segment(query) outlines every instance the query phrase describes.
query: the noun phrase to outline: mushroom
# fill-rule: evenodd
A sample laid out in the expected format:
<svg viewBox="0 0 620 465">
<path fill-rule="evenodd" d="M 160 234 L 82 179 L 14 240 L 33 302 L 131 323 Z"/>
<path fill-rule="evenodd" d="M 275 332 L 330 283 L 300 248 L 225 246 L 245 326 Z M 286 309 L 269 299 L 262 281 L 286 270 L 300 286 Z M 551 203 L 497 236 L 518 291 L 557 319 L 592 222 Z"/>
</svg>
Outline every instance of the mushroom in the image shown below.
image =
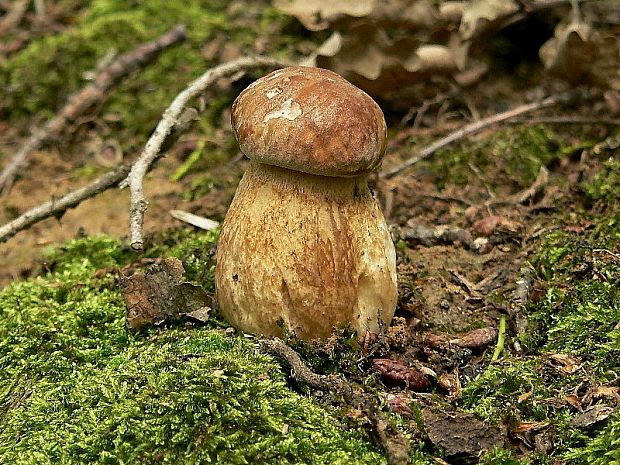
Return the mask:
<svg viewBox="0 0 620 465">
<path fill-rule="evenodd" d="M 386 125 L 381 109 L 368 95 L 335 73 L 324 69 L 305 67 L 291 67 L 275 71 L 253 83 L 239 95 L 232 107 L 232 125 L 242 152 L 251 160 L 224 220 L 217 254 L 216 295 L 222 313 L 232 325 L 246 332 L 278 336 L 287 331 L 302 339 L 324 338 L 331 334 L 335 326 L 350 325 L 361 339 L 367 332 L 378 333 L 392 320 L 397 300 L 395 250 L 384 217 L 367 184 L 367 175 L 380 166 L 386 146 Z"/>
</svg>

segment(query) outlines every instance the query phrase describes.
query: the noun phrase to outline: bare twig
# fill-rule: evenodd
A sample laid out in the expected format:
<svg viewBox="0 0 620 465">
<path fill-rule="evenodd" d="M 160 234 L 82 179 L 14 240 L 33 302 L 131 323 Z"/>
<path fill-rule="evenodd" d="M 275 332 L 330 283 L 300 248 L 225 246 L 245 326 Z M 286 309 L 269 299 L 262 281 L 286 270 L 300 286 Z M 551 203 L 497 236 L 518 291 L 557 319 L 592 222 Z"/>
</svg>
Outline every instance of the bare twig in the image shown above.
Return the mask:
<svg viewBox="0 0 620 465">
<path fill-rule="evenodd" d="M 209 231 L 213 230 L 219 227 L 220 223 L 211 219 L 192 214 L 188 212 L 180 210 L 172 210 L 168 213 L 174 218 L 184 222 L 201 229 Z"/>
<path fill-rule="evenodd" d="M 435 142 L 423 149 L 417 154 L 404 162 L 396 166 L 381 172 L 381 176 L 389 179 L 403 170 L 429 157 L 439 150 L 453 143 L 490 126 L 533 111 L 557 105 L 564 102 L 569 101 L 575 97 L 575 92 L 568 92 L 548 97 L 538 102 L 522 105 L 508 111 L 493 115 L 465 126 L 451 133 Z"/>
<path fill-rule="evenodd" d="M 143 247 L 143 228 L 144 214 L 148 206 L 143 189 L 143 181 L 146 173 L 154 162 L 163 155 L 162 145 L 168 134 L 178 126 L 179 119 L 189 102 L 202 93 L 217 80 L 241 71 L 262 67 L 281 67 L 287 65 L 279 61 L 271 58 L 261 57 L 243 57 L 210 69 L 190 84 L 187 88 L 177 95 L 171 104 L 165 111 L 154 132 L 148 140 L 142 153 L 131 169 L 127 181 L 131 191 L 130 223 L 131 247 L 140 251 Z"/>
<path fill-rule="evenodd" d="M 507 122 L 507 124 L 525 124 L 529 125 L 544 124 L 550 124 L 569 125 L 573 124 L 578 125 L 587 125 L 620 126 L 620 119 L 616 118 L 598 117 L 570 116 L 540 116 L 542 117 L 530 118 L 517 118 Z"/>
<path fill-rule="evenodd" d="M 17 218 L 1 227 L 0 228 L 0 242 L 4 242 L 20 231 L 24 230 L 41 221 L 52 216 L 59 218 L 69 209 L 77 206 L 84 200 L 88 198 L 93 197 L 106 190 L 116 185 L 125 178 L 129 170 L 128 166 L 123 165 L 109 172 L 87 185 L 70 192 L 59 199 L 53 199 L 27 211 Z"/>
<path fill-rule="evenodd" d="M 277 338 L 266 340 L 261 340 L 260 344 L 263 351 L 278 357 L 291 369 L 291 377 L 297 381 L 304 383 L 313 388 L 326 392 L 333 392 L 342 397 L 346 405 L 356 408 L 364 412 L 368 418 L 372 427 L 373 436 L 380 447 L 385 450 L 389 465 L 402 465 L 410 463 L 408 442 L 404 435 L 389 423 L 382 412 L 375 397 L 363 392 L 356 392 L 348 382 L 342 378 L 334 375 L 319 375 L 310 370 L 304 363 L 297 352 Z"/>
<path fill-rule="evenodd" d="M 30 2 L 30 0 L 16 0 L 10 7 L 8 11 L 0 20 L 0 36 L 5 34 L 17 26 L 22 20 Z"/>
<path fill-rule="evenodd" d="M 549 181 L 549 171 L 545 166 L 541 166 L 538 174 L 531 186 L 506 198 L 494 198 L 490 199 L 483 204 L 486 207 L 509 204 L 524 204 L 529 200 L 534 198 L 542 192 L 544 191 Z"/>
<path fill-rule="evenodd" d="M 67 126 L 70 122 L 80 115 L 95 102 L 103 100 L 108 90 L 120 79 L 157 56 L 164 49 L 186 38 L 186 31 L 184 26 L 178 25 L 156 40 L 140 46 L 135 49 L 120 56 L 98 74 L 95 80 L 70 97 L 60 112 L 39 129 L 33 130 L 31 135 L 25 143 L 0 174 L 0 192 L 9 190 L 17 173 L 24 166 L 32 152 L 38 148 L 42 143 L 55 139 Z"/>
<path fill-rule="evenodd" d="M 43 24 L 44 22 L 47 11 L 45 0 L 34 0 L 35 18 L 35 23 L 39 26 Z"/>
</svg>

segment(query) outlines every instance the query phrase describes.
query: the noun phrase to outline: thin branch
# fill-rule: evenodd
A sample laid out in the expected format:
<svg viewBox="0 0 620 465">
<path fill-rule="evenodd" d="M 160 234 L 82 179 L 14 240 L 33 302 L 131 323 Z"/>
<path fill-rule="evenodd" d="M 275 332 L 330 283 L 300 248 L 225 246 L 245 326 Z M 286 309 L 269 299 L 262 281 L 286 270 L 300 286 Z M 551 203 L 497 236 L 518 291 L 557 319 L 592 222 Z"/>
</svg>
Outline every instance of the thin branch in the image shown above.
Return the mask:
<svg viewBox="0 0 620 465">
<path fill-rule="evenodd" d="M 344 400 L 344 405 L 351 406 L 364 412 L 369 419 L 374 440 L 385 450 L 389 465 L 404 465 L 410 463 L 408 441 L 401 432 L 390 424 L 381 410 L 376 397 L 364 392 L 356 392 L 346 380 L 336 375 L 321 375 L 313 372 L 305 365 L 296 351 L 277 338 L 260 340 L 260 347 L 265 352 L 278 357 L 290 368 L 292 378 L 298 382 L 304 383 L 312 388 L 327 392 L 334 392 Z"/>
<path fill-rule="evenodd" d="M 70 97 L 59 113 L 46 123 L 43 127 L 34 130 L 24 145 L 14 155 L 12 159 L 0 174 L 0 192 L 9 190 L 19 170 L 23 168 L 29 157 L 42 143 L 55 139 L 70 123 L 94 103 L 104 99 L 109 89 L 117 82 L 132 71 L 152 60 L 164 49 L 186 38 L 186 31 L 184 26 L 178 25 L 156 40 L 142 45 L 131 51 L 120 56 L 98 74 L 95 80 Z"/>
<path fill-rule="evenodd" d="M 0 18 L 0 36 L 4 35 L 14 28 L 19 25 L 23 18 L 25 14 L 30 3 L 30 0 L 16 0 L 10 7 L 6 14 Z"/>
<path fill-rule="evenodd" d="M 509 124 L 524 124 L 531 125 L 540 124 L 581 125 L 587 125 L 620 126 L 620 118 L 594 117 L 581 116 L 575 115 L 577 116 L 544 116 L 533 118 L 516 118 L 506 123 Z"/>
<path fill-rule="evenodd" d="M 220 79 L 238 72 L 261 67 L 282 67 L 288 65 L 274 59 L 263 57 L 243 57 L 210 69 L 190 84 L 187 88 L 177 95 L 171 104 L 165 111 L 154 132 L 148 140 L 142 153 L 133 166 L 127 178 L 126 184 L 130 186 L 131 194 L 130 220 L 131 248 L 140 251 L 143 247 L 143 228 L 144 214 L 148 206 L 143 189 L 143 181 L 146 174 L 152 164 L 163 155 L 162 145 L 167 136 L 178 126 L 179 120 L 189 102 L 202 93 L 215 82 Z"/>
<path fill-rule="evenodd" d="M 570 101 L 576 97 L 575 92 L 568 92 L 548 97 L 538 102 L 522 105 L 508 111 L 497 114 L 491 116 L 467 125 L 451 133 L 428 146 L 415 155 L 404 162 L 396 166 L 381 172 L 380 175 L 387 179 L 391 178 L 405 169 L 429 157 L 439 150 L 451 144 L 491 126 L 505 121 L 512 118 L 544 108 L 546 108 Z"/>
<path fill-rule="evenodd" d="M 129 166 L 122 165 L 98 178 L 89 184 L 85 186 L 72 191 L 60 198 L 51 200 L 29 210 L 17 218 L 6 224 L 0 228 L 0 243 L 6 241 L 20 231 L 24 230 L 37 223 L 47 218 L 54 216 L 60 218 L 68 209 L 78 206 L 83 200 L 93 197 L 106 190 L 116 185 L 124 179 L 129 171 Z"/>
</svg>

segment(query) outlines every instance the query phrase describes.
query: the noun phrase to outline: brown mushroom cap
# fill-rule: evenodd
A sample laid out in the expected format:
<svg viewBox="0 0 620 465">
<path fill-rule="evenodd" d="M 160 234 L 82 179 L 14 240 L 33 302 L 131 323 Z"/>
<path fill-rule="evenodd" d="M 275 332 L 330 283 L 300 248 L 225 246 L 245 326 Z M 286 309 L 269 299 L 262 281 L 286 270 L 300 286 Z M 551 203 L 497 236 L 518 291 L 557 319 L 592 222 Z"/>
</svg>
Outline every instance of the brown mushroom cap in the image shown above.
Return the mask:
<svg viewBox="0 0 620 465">
<path fill-rule="evenodd" d="M 290 67 L 275 71 L 256 81 L 242 92 L 233 103 L 231 121 L 242 152 L 251 159 L 258 162 L 317 175 L 349 177 L 371 172 L 380 166 L 386 146 L 386 126 L 382 111 L 372 98 L 337 74 L 328 70 L 309 67 Z"/>
</svg>

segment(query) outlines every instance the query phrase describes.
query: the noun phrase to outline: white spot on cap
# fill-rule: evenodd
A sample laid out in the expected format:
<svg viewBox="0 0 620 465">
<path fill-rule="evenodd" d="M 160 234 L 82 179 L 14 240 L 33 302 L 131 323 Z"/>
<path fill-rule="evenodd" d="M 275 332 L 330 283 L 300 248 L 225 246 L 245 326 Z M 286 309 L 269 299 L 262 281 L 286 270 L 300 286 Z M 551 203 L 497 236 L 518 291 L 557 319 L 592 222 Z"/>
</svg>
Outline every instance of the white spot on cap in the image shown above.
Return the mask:
<svg viewBox="0 0 620 465">
<path fill-rule="evenodd" d="M 271 99 L 276 96 L 282 93 L 283 91 L 281 88 L 277 87 L 276 87 L 265 92 L 268 99 Z"/>
<path fill-rule="evenodd" d="M 265 123 L 272 119 L 283 118 L 288 120 L 293 121 L 303 113 L 300 105 L 296 102 L 291 99 L 287 99 L 282 105 L 279 110 L 275 110 L 266 114 L 263 120 L 264 124 Z"/>
</svg>

